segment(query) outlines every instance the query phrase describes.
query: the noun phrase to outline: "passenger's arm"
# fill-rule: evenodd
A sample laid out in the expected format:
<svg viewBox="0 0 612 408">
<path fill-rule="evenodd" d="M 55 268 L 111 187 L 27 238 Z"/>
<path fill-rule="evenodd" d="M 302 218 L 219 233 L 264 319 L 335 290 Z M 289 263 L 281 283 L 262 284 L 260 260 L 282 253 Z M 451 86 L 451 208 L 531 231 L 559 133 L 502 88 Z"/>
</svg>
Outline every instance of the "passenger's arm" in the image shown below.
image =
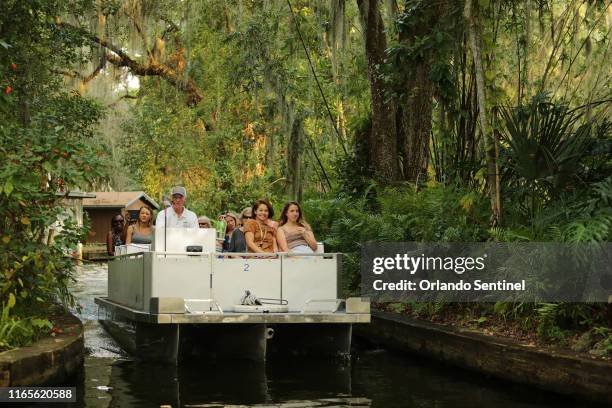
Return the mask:
<svg viewBox="0 0 612 408">
<path fill-rule="evenodd" d="M 245 231 L 245 237 L 247 245 L 247 249 L 251 252 L 258 253 L 263 253 L 264 251 L 255 244 L 254 239 L 254 233 L 249 231 Z"/>
<path fill-rule="evenodd" d="M 276 237 L 274 237 L 273 242 L 273 253 L 279 252 L 278 246 L 277 243 Z"/>
<path fill-rule="evenodd" d="M 129 226 L 127 231 L 126 238 L 126 245 L 127 245 L 131 244 L 132 240 L 132 236 L 134 231 L 134 227 L 133 226 Z"/>
<path fill-rule="evenodd" d="M 279 250 L 282 252 L 289 252 L 289 251 L 285 235 L 282 228 L 277 229 L 276 239 Z"/>
<path fill-rule="evenodd" d="M 314 251 L 318 250 L 317 249 L 317 242 L 312 231 L 308 226 L 305 230 L 304 234 L 304 238 L 307 242 L 309 247 Z"/>
</svg>

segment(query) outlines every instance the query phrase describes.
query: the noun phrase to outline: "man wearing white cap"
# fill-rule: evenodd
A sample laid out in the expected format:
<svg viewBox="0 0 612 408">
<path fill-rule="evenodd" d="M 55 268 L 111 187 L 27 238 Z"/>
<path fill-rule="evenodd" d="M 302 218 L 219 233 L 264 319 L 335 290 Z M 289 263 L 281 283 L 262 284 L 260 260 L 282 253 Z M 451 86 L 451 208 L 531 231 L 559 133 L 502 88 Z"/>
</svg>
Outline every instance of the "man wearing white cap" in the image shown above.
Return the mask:
<svg viewBox="0 0 612 408">
<path fill-rule="evenodd" d="M 170 228 L 198 228 L 198 220 L 195 213 L 185 208 L 185 204 L 187 193 L 185 188 L 181 186 L 174 186 L 171 191 L 172 205 L 164 210 L 159 212 L 156 219 L 156 228 L 161 228 L 167 226 Z"/>
</svg>

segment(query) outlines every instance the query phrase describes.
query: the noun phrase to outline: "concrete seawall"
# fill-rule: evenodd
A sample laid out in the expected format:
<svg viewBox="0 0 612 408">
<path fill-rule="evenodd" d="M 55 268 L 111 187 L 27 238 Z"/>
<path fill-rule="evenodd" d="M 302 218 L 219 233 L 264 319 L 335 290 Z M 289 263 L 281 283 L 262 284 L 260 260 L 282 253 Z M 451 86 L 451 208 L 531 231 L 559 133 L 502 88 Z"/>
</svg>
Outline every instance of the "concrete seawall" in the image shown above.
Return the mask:
<svg viewBox="0 0 612 408">
<path fill-rule="evenodd" d="M 83 364 L 84 346 L 83 327 L 81 321 L 72 314 L 60 317 L 60 323 L 63 333 L 41 339 L 30 346 L 11 350 L 0 353 L 0 387 L 21 386 L 34 386 L 60 383 L 76 373 Z"/>
<path fill-rule="evenodd" d="M 531 385 L 563 394 L 582 397 L 592 400 L 612 404 L 612 362 L 591 359 L 577 354 L 527 346 L 508 339 L 474 333 L 469 331 L 413 319 L 403 315 L 381 312 L 373 312 L 371 325 L 354 325 L 354 334 L 370 342 L 392 349 L 413 353 L 467 368 L 502 379 Z"/>
</svg>

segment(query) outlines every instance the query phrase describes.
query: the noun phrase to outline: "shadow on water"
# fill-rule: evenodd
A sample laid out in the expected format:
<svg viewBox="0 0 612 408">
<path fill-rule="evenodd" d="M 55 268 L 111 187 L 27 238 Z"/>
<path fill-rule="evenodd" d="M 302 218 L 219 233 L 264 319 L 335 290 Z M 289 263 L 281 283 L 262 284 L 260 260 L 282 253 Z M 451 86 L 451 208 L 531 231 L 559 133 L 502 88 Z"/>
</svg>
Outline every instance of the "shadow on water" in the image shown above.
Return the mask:
<svg viewBox="0 0 612 408">
<path fill-rule="evenodd" d="M 79 391 L 78 406 L 99 407 L 132 407 L 169 405 L 173 407 L 186 406 L 216 407 L 229 405 L 251 406 L 289 404 L 294 407 L 359 406 L 370 406 L 368 398 L 352 398 L 350 380 L 351 376 L 350 363 L 303 361 L 262 363 L 250 362 L 218 362 L 208 361 L 190 362 L 179 366 L 124 360 L 111 362 L 96 358 L 87 360 L 84 373 L 72 383 Z"/>
<path fill-rule="evenodd" d="M 80 396 L 78 405 L 92 407 L 139 407 L 169 405 L 176 407 L 270 406 L 279 407 L 436 407 L 587 407 L 585 403 L 535 389 L 484 378 L 476 374 L 424 360 L 381 350 L 361 351 L 349 362 L 296 359 L 281 359 L 265 363 L 243 362 L 191 362 L 179 366 L 154 364 L 129 360 L 117 360 L 88 358 L 85 373 L 76 383 Z"/>
<path fill-rule="evenodd" d="M 356 361 L 353 361 L 352 380 L 352 392 L 356 395 L 366 395 L 372 402 L 372 406 L 381 407 L 533 407 L 597 407 L 595 405 L 535 388 L 486 377 L 481 374 L 416 356 L 382 350 L 362 350 L 356 353 Z"/>
</svg>

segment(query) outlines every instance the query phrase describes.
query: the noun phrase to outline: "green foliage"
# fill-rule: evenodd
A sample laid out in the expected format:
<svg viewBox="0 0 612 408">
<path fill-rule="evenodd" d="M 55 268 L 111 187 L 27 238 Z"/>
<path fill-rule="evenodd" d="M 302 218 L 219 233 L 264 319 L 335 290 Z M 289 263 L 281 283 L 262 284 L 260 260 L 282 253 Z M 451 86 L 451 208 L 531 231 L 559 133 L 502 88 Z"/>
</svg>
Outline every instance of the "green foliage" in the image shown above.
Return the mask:
<svg viewBox="0 0 612 408">
<path fill-rule="evenodd" d="M 437 184 L 433 184 L 422 190 L 416 190 L 412 187 L 383 188 L 372 183 L 361 199 L 348 195 L 340 195 L 331 199 L 310 199 L 303 202 L 304 213 L 315 230 L 316 234 L 325 238 L 326 250 L 346 253 L 346 258 L 343 265 L 345 289 L 353 294 L 359 288 L 359 261 L 360 243 L 371 241 L 377 242 L 420 241 L 466 242 L 481 241 L 488 239 L 487 212 L 487 202 L 481 195 L 471 190 Z"/>
<path fill-rule="evenodd" d="M 597 354 L 604 356 L 612 356 L 612 330 L 610 327 L 598 326 L 593 328 L 593 334 L 602 339 L 595 345 L 594 349 L 598 350 Z"/>
<path fill-rule="evenodd" d="M 53 96 L 45 111 L 34 114 L 27 128 L 18 123 L 6 123 L 0 127 L 0 151 L 3 157 L 0 167 L 0 183 L 3 187 L 0 196 L 0 212 L 6 216 L 0 224 L 2 235 L 0 258 L 0 288 L 3 299 L 10 294 L 19 299 L 16 311 L 24 313 L 31 308 L 59 300 L 68 305 L 72 302 L 66 288 L 70 280 L 74 261 L 65 257 L 79 240 L 84 241 L 81 230 L 64 216 L 61 193 L 74 186 L 85 185 L 101 175 L 100 151 L 87 139 L 93 137 L 91 128 L 101 113 L 97 105 L 76 96 Z M 62 229 L 52 240 L 53 231 Z M 62 226 L 56 223 L 65 218 Z"/>
<path fill-rule="evenodd" d="M 605 180 L 593 184 L 591 188 L 586 192 L 587 194 L 574 208 L 575 216 L 571 217 L 571 221 L 565 226 L 560 229 L 560 233 L 563 240 L 567 242 L 597 242 L 610 241 L 612 238 L 612 175 Z"/>
<path fill-rule="evenodd" d="M 355 132 L 355 146 L 353 154 L 338 156 L 334 162 L 333 167 L 340 192 L 356 198 L 360 197 L 364 192 L 369 190 L 368 201 L 371 203 L 374 197 L 375 190 L 371 189 L 372 181 L 374 170 L 367 162 L 367 152 L 368 148 L 365 144 L 366 137 L 364 135 L 371 131 L 371 119 L 368 117 L 356 125 Z"/>
<path fill-rule="evenodd" d="M 49 21 L 71 8 L 75 13 L 87 6 L 88 2 L 69 2 L 41 1 L 29 2 L 9 1 L 0 20 L 4 42 L 11 47 L 0 47 L 0 78 L 10 74 L 13 88 L 0 102 L 3 119 L 0 125 L 0 213 L 4 215 L 0 222 L 0 296 L 1 301 L 0 347 L 22 346 L 49 327 L 49 322 L 43 318 L 50 304 L 74 305 L 73 299 L 68 290 L 69 283 L 73 280 L 74 262 L 70 255 L 78 242 L 83 240 L 84 230 L 73 223 L 66 211 L 62 196 L 70 190 L 87 187 L 103 177 L 105 148 L 96 141 L 96 125 L 104 112 L 99 104 L 74 93 L 66 93 L 56 71 L 68 64 L 82 62 L 75 49 L 82 45 L 83 39 L 78 36 L 63 36 Z"/>
<path fill-rule="evenodd" d="M 590 328 L 594 326 L 599 326 L 605 322 L 605 318 L 606 304 L 600 304 L 549 303 L 541 303 L 535 308 L 538 317 L 537 332 L 538 336 L 546 339 L 557 340 L 566 340 L 570 329 L 583 328 Z"/>
<path fill-rule="evenodd" d="M 505 321 L 509 320 L 512 321 L 520 321 L 528 313 L 533 310 L 533 305 L 526 303 L 497 302 L 493 304 L 492 311 L 494 314 L 500 317 Z"/>
<path fill-rule="evenodd" d="M 582 187 L 585 163 L 594 140 L 594 118 L 580 123 L 586 110 L 571 110 L 564 104 L 550 102 L 547 97 L 539 96 L 534 97 L 530 105 L 522 106 L 513 109 L 501 108 L 501 115 L 504 121 L 501 134 L 506 147 L 502 152 L 502 163 L 505 169 L 504 182 L 508 189 L 508 193 L 517 197 L 518 202 L 525 206 L 527 214 L 533 217 L 538 210 L 544 206 L 546 202 L 559 197 L 567 191 Z"/>
<path fill-rule="evenodd" d="M 461 15 L 462 6 L 458 3 L 450 2 L 446 4 L 441 3 L 434 5 L 426 1 L 418 0 L 410 0 L 405 2 L 404 10 L 396 19 L 394 27 L 398 34 L 398 38 L 390 44 L 386 51 L 388 58 L 388 81 L 400 84 L 405 80 L 406 74 L 411 72 L 411 68 L 420 64 L 426 64 L 428 78 L 436 84 L 436 91 L 440 99 L 449 100 L 457 95 L 457 85 L 453 76 L 453 67 L 451 61 L 451 57 L 457 45 L 455 38 L 461 34 L 463 27 Z M 395 88 L 400 97 L 410 92 L 410 89 Z"/>
<path fill-rule="evenodd" d="M 387 62 L 379 71 L 388 87 L 387 101 L 400 111 L 414 88 L 403 86 L 419 66 L 434 86 L 423 107 L 433 107 L 430 175 L 438 181 L 416 187 L 374 183 L 367 153 L 374 147 L 361 144 L 373 127 L 363 32 L 355 2 L 292 2 L 295 19 L 284 2 L 239 2 L 209 1 L 205 7 L 194 1 L 152 3 L 144 2 L 73 0 L 4 1 L 0 21 L 0 211 L 5 217 L 0 223 L 0 284 L 6 333 L 22 338 L 36 324 L 21 316 L 36 314 L 39 305 L 59 300 L 70 303 L 67 285 L 72 276 L 72 261 L 65 257 L 84 232 L 67 222 L 51 243 L 48 230 L 63 213 L 57 192 L 88 185 L 101 177 L 109 158 L 95 131 L 103 109 L 87 98 L 66 92 L 60 72 L 86 71 L 103 50 L 92 45 L 82 30 L 65 30 L 55 21 L 62 20 L 90 30 L 96 20 L 108 22 L 98 32 L 144 66 L 154 59 L 175 71 L 182 80 L 192 80 L 204 98 L 197 106 L 185 106 L 183 91 L 160 77 L 140 77 L 139 90 L 130 90 L 129 110 L 117 150 L 121 150 L 127 175 L 158 201 L 175 183 L 188 186 L 190 209 L 212 216 L 228 209 L 238 210 L 260 197 L 270 197 L 278 210 L 288 190 L 290 133 L 296 116 L 303 120 L 304 138 L 298 148 L 305 215 L 329 250 L 345 252 L 345 291 L 357 291 L 360 241 L 539 241 L 598 242 L 612 239 L 612 187 L 610 122 L 602 119 L 609 109 L 609 38 L 603 2 L 570 3 L 554 1 L 534 14 L 528 2 L 477 2 L 474 15 L 482 41 L 487 110 L 502 105 L 519 107 L 501 109 L 502 120 L 490 125 L 501 136 L 503 224 L 489 229 L 489 203 L 486 193 L 482 135 L 478 133 L 473 57 L 467 44 L 461 2 L 399 1 L 396 21 L 385 24 Z M 542 337 L 563 338 L 568 327 L 599 323 L 576 316 L 595 316 L 600 311 L 573 305 L 553 305 L 497 304 L 482 306 L 482 326 L 493 318 L 539 320 Z M 110 62 L 96 80 L 111 82 L 112 96 L 117 97 L 116 80 L 132 68 L 111 69 Z M 333 126 L 296 31 L 298 24 L 332 116 Z M 432 316 L 445 310 L 446 304 L 410 304 L 417 315 Z M 343 155 L 334 126 L 347 137 L 347 147 L 355 154 Z M 333 191 L 329 191 L 322 170 L 330 175 Z"/>
<path fill-rule="evenodd" d="M 13 348 L 27 345 L 37 338 L 38 336 L 52 328 L 52 324 L 47 319 L 35 318 L 31 317 L 21 318 L 9 315 L 10 307 L 11 302 L 8 302 L 2 309 L 0 313 L 0 351 Z"/>
</svg>

